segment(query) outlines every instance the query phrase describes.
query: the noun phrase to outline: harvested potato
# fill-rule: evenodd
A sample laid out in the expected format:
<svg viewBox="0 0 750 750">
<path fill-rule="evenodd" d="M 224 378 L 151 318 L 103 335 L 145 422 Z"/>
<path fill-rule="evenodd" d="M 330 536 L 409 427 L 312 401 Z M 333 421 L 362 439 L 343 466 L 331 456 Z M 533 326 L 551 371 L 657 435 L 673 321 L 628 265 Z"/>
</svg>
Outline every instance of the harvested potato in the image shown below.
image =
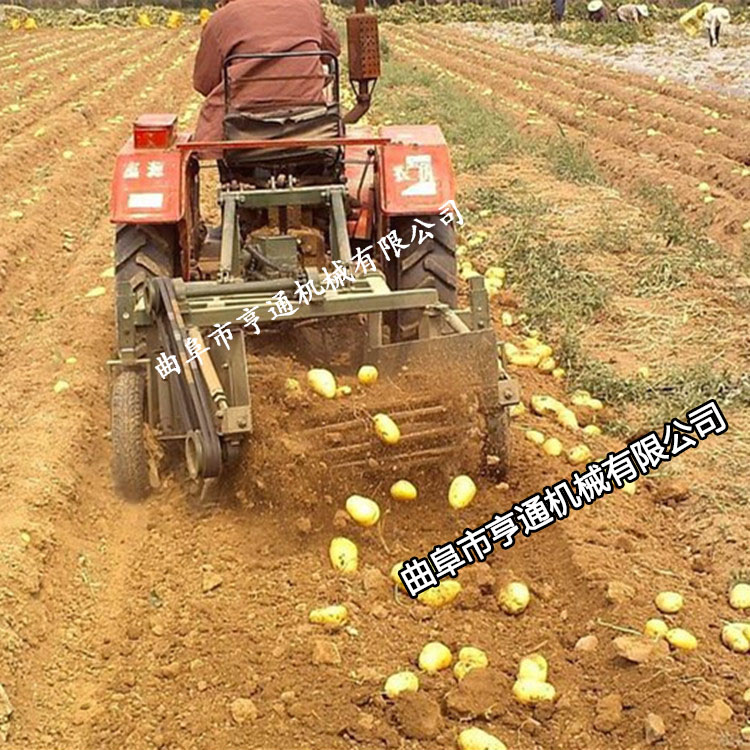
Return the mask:
<svg viewBox="0 0 750 750">
<path fill-rule="evenodd" d="M 547 372 L 551 373 L 557 366 L 556 360 L 552 357 L 543 357 L 537 366 L 538 369 L 543 372 Z"/>
<path fill-rule="evenodd" d="M 468 506 L 473 500 L 477 491 L 476 483 L 467 475 L 459 475 L 453 479 L 449 488 L 448 499 L 450 506 L 455 509 L 462 509 Z"/>
<path fill-rule="evenodd" d="M 357 377 L 360 384 L 365 385 L 372 385 L 377 381 L 379 374 L 377 368 L 371 365 L 363 365 L 358 369 Z"/>
<path fill-rule="evenodd" d="M 337 537 L 331 540 L 329 548 L 329 556 L 332 564 L 335 569 L 346 574 L 356 573 L 358 565 L 358 549 L 355 543 L 344 537 Z"/>
<path fill-rule="evenodd" d="M 637 488 L 635 482 L 626 482 L 623 484 L 622 491 L 628 495 L 633 496 L 636 494 Z"/>
<path fill-rule="evenodd" d="M 398 574 L 404 564 L 403 562 L 397 562 L 391 568 L 389 576 L 393 583 L 400 588 L 405 591 L 405 587 Z"/>
<path fill-rule="evenodd" d="M 560 367 L 556 367 L 551 373 L 553 377 L 557 379 L 561 379 L 565 377 L 566 373 L 565 369 Z"/>
<path fill-rule="evenodd" d="M 311 389 L 318 395 L 331 399 L 335 397 L 337 388 L 336 380 L 333 374 L 329 370 L 323 369 L 315 368 L 308 371 L 307 376 L 307 382 Z"/>
<path fill-rule="evenodd" d="M 418 492 L 414 484 L 406 480 L 399 480 L 390 486 L 390 493 L 393 499 L 403 501 L 411 501 L 417 498 Z"/>
<path fill-rule="evenodd" d="M 535 368 L 539 364 L 541 357 L 539 353 L 535 351 L 530 352 L 518 352 L 514 354 L 508 354 L 508 362 L 513 365 L 522 367 Z"/>
<path fill-rule="evenodd" d="M 747 653 L 750 649 L 750 641 L 746 636 L 744 629 L 741 625 L 734 623 L 726 624 L 722 629 L 721 636 L 722 643 L 731 650 L 737 653 Z"/>
<path fill-rule="evenodd" d="M 698 645 L 697 639 L 687 630 L 680 628 L 672 628 L 666 634 L 666 640 L 673 646 L 681 650 L 691 651 L 696 649 Z"/>
<path fill-rule="evenodd" d="M 547 455 L 555 457 L 560 456 L 563 450 L 563 446 L 560 440 L 556 438 L 552 437 L 547 439 L 542 445 L 542 449 Z"/>
<path fill-rule="evenodd" d="M 295 378 L 290 378 L 285 379 L 285 390 L 289 393 L 298 393 L 302 390 L 299 381 Z"/>
<path fill-rule="evenodd" d="M 680 611 L 684 605 L 684 601 L 682 595 L 676 592 L 670 591 L 662 591 L 655 598 L 656 607 L 662 612 L 669 614 L 674 614 Z"/>
<path fill-rule="evenodd" d="M 529 590 L 525 583 L 518 581 L 512 581 L 505 586 L 500 592 L 498 596 L 498 602 L 505 613 L 516 615 L 521 614 L 527 607 L 530 601 L 530 595 Z"/>
<path fill-rule="evenodd" d="M 393 420 L 387 414 L 379 413 L 373 417 L 373 423 L 376 433 L 381 441 L 387 445 L 394 445 L 399 442 L 401 435 L 399 428 Z"/>
<path fill-rule="evenodd" d="M 582 443 L 570 448 L 567 453 L 567 460 L 572 465 L 579 465 L 588 461 L 592 458 L 592 453 L 588 446 Z"/>
<path fill-rule="evenodd" d="M 530 400 L 530 405 L 533 412 L 541 416 L 556 415 L 558 412 L 566 408 L 560 401 L 550 396 L 542 394 L 534 394 Z"/>
<path fill-rule="evenodd" d="M 506 311 L 501 314 L 501 321 L 503 326 L 508 327 L 512 326 L 514 322 L 513 315 L 509 312 Z"/>
<path fill-rule="evenodd" d="M 403 671 L 390 675 L 387 679 L 384 686 L 384 692 L 388 698 L 395 699 L 400 695 L 407 692 L 416 692 L 419 688 L 419 681 L 417 676 L 413 673 L 409 671 Z"/>
<path fill-rule="evenodd" d="M 745 609 L 750 608 L 750 586 L 746 583 L 738 583 L 730 590 L 729 600 L 730 606 L 735 609 Z"/>
<path fill-rule="evenodd" d="M 528 705 L 545 702 L 549 702 L 554 700 L 556 695 L 554 687 L 549 683 L 526 679 L 518 679 L 513 686 L 513 695 L 519 702 Z"/>
<path fill-rule="evenodd" d="M 459 750 L 507 750 L 506 745 L 493 735 L 483 730 L 476 727 L 471 727 L 461 731 L 458 737 L 457 742 Z"/>
<path fill-rule="evenodd" d="M 522 401 L 510 407 L 509 413 L 511 418 L 515 418 L 521 416 L 526 412 L 526 408 Z"/>
<path fill-rule="evenodd" d="M 426 644 L 421 651 L 419 657 L 418 662 L 420 669 L 429 673 L 435 673 L 449 667 L 452 661 L 452 655 L 450 649 L 444 644 L 438 641 L 434 641 Z"/>
<path fill-rule="evenodd" d="M 602 431 L 599 425 L 591 424 L 584 427 L 582 431 L 588 437 L 597 437 L 601 435 Z"/>
<path fill-rule="evenodd" d="M 348 385 L 338 386 L 336 392 L 336 397 L 340 398 L 348 396 L 352 394 L 352 388 Z"/>
<path fill-rule="evenodd" d="M 651 618 L 646 623 L 644 627 L 644 634 L 649 637 L 654 638 L 659 638 L 665 636 L 669 629 L 668 625 L 662 620 L 658 618 Z"/>
<path fill-rule="evenodd" d="M 470 670 L 478 668 L 486 668 L 489 663 L 488 657 L 484 651 L 475 647 L 468 646 L 460 649 L 457 662 L 454 667 L 454 676 L 460 681 Z"/>
<path fill-rule="evenodd" d="M 563 408 L 556 414 L 557 421 L 560 425 L 572 431 L 577 431 L 579 428 L 579 424 L 576 415 L 571 409 Z"/>
<path fill-rule="evenodd" d="M 517 674 L 518 680 L 529 680 L 543 682 L 547 682 L 548 670 L 548 664 L 545 658 L 541 654 L 535 653 L 521 659 Z"/>
<path fill-rule="evenodd" d="M 345 507 L 347 512 L 354 521 L 362 526 L 367 527 L 375 525 L 378 521 L 380 517 L 380 509 L 377 503 L 369 498 L 355 494 L 350 496 L 346 501 Z"/>
<path fill-rule="evenodd" d="M 535 444 L 541 446 L 545 441 L 545 436 L 542 432 L 535 430 L 526 430 L 525 435 L 526 439 Z"/>
<path fill-rule="evenodd" d="M 417 596 L 418 602 L 434 608 L 438 608 L 446 605 L 452 602 L 458 595 L 462 588 L 461 584 L 457 581 L 453 580 L 443 580 L 437 587 L 433 587 L 421 593 Z"/>
<path fill-rule="evenodd" d="M 331 605 L 326 607 L 311 610 L 309 614 L 309 621 L 312 623 L 325 625 L 331 627 L 341 627 L 348 621 L 348 611 L 346 607 L 342 605 Z"/>
</svg>

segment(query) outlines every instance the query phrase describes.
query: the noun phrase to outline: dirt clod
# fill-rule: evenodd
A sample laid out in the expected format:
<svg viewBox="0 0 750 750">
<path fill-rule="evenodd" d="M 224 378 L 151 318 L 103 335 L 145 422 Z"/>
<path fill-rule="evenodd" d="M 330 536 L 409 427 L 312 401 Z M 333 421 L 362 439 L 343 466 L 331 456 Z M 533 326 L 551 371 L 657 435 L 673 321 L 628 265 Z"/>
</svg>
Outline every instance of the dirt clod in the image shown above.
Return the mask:
<svg viewBox="0 0 750 750">
<path fill-rule="evenodd" d="M 207 593 L 221 586 L 223 582 L 223 577 L 214 571 L 210 570 L 207 570 L 203 572 L 201 585 L 203 593 Z"/>
<path fill-rule="evenodd" d="M 313 642 L 311 659 L 313 664 L 318 665 L 336 665 L 341 664 L 341 657 L 337 645 L 332 641 L 324 639 L 315 639 Z"/>
<path fill-rule="evenodd" d="M 653 744 L 665 737 L 666 729 L 664 721 L 660 715 L 649 712 L 645 718 L 644 729 L 646 742 L 649 744 Z"/>
<path fill-rule="evenodd" d="M 395 712 L 396 720 L 404 736 L 411 739 L 434 739 L 442 730 L 444 723 L 439 704 L 432 698 L 422 693 L 406 693 L 399 697 L 395 706 Z"/>
<path fill-rule="evenodd" d="M 470 671 L 461 681 L 457 687 L 448 692 L 445 698 L 445 704 L 449 717 L 458 718 L 472 719 L 485 714 L 495 705 L 497 705 L 498 697 L 506 688 L 501 687 L 499 676 L 495 671 L 489 668 L 478 668 Z"/>
<path fill-rule="evenodd" d="M 613 646 L 618 656 L 636 664 L 646 663 L 665 656 L 669 651 L 668 645 L 664 640 L 653 641 L 645 636 L 634 636 L 624 635 L 616 638 L 612 641 Z"/>
<path fill-rule="evenodd" d="M 724 724 L 731 720 L 733 713 L 732 708 L 723 699 L 716 699 L 710 704 L 698 708 L 695 714 L 695 718 L 698 723 L 710 725 L 719 725 Z"/>
<path fill-rule="evenodd" d="M 636 590 L 628 584 L 620 581 L 612 581 L 608 583 L 606 591 L 606 597 L 607 601 L 613 604 L 619 604 L 630 600 L 636 595 Z"/>
<path fill-rule="evenodd" d="M 230 713 L 233 720 L 236 724 L 241 725 L 248 721 L 255 721 L 258 715 L 257 709 L 252 699 L 246 698 L 235 698 L 230 705 Z"/>
<path fill-rule="evenodd" d="M 658 484 L 653 494 L 652 498 L 655 503 L 667 505 L 673 507 L 677 504 L 688 500 L 691 493 L 691 488 L 689 484 L 686 480 L 678 479 L 670 479 Z"/>
<path fill-rule="evenodd" d="M 596 708 L 596 712 L 593 725 L 596 730 L 604 733 L 608 733 L 612 731 L 619 725 L 622 720 L 622 700 L 619 694 L 614 693 L 601 698 L 597 703 Z"/>
<path fill-rule="evenodd" d="M 586 652 L 594 652 L 598 647 L 599 641 L 596 635 L 587 635 L 578 639 L 574 647 L 576 651 Z"/>
</svg>

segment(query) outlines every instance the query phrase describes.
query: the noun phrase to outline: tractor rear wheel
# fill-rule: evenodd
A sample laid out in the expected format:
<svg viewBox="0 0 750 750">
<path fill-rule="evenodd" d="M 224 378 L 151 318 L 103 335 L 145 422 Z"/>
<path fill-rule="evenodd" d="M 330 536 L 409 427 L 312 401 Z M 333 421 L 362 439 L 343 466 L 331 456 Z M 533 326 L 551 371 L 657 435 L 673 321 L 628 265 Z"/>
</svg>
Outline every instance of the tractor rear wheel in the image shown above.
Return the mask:
<svg viewBox="0 0 750 750">
<path fill-rule="evenodd" d="M 455 252 L 456 238 L 453 226 L 444 224 L 440 216 L 427 216 L 415 217 L 396 217 L 391 220 L 391 229 L 395 230 L 405 245 L 409 245 L 399 259 L 383 260 L 390 287 L 400 290 L 431 288 L 437 289 L 440 302 L 456 307 L 458 278 Z M 396 313 L 391 320 L 393 338 L 402 341 L 416 339 L 422 313 L 418 310 L 407 310 Z M 420 244 L 411 243 L 415 218 L 434 225 L 428 231 L 433 234 Z"/>
<path fill-rule="evenodd" d="M 176 245 L 174 225 L 122 225 L 117 228 L 115 246 L 116 282 L 128 281 L 138 296 L 142 293 L 146 283 L 152 277 L 174 277 Z"/>
<path fill-rule="evenodd" d="M 116 491 L 124 498 L 130 500 L 141 500 L 150 492 L 148 458 L 144 436 L 145 388 L 145 379 L 142 373 L 131 369 L 125 369 L 116 374 L 111 393 L 111 425 L 112 455 L 111 470 Z"/>
</svg>

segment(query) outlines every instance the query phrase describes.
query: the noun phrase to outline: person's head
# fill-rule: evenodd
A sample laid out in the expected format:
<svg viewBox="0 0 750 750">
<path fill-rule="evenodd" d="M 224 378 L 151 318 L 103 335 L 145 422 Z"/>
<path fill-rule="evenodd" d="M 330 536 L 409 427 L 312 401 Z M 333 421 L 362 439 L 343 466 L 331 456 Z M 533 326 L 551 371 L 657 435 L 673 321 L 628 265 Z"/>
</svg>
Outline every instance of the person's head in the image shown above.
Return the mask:
<svg viewBox="0 0 750 750">
<path fill-rule="evenodd" d="M 637 4 L 636 8 L 638 12 L 641 17 L 645 18 L 649 16 L 649 11 L 647 5 L 643 4 Z"/>
</svg>

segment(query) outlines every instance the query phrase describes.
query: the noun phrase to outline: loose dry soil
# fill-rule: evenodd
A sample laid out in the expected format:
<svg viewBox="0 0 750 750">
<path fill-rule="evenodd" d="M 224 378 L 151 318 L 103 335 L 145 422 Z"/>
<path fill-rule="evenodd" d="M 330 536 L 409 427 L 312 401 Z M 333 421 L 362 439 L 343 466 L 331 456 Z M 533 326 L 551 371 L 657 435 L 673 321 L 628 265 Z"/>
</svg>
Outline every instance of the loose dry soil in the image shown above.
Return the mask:
<svg viewBox="0 0 750 750">
<path fill-rule="evenodd" d="M 387 486 L 401 475 L 397 466 L 377 481 L 331 470 L 314 457 L 302 467 L 326 489 L 301 493 L 273 447 L 304 457 L 318 446 L 289 447 L 286 428 L 311 423 L 321 404 L 308 394 L 293 408 L 271 393 L 258 411 L 256 459 L 230 492 L 221 486 L 204 501 L 190 496 L 177 475 L 165 474 L 162 488 L 143 504 L 127 505 L 114 496 L 108 473 L 108 358 L 113 340 L 111 254 L 107 201 L 113 158 L 137 113 L 176 110 L 188 124 L 198 104 L 189 84 L 197 31 L 121 30 L 43 31 L 26 37 L 0 32 L 0 118 L 5 139 L 0 154 L 1 317 L 0 352 L 0 678 L 13 711 L 6 725 L 0 717 L 0 744 L 15 749 L 103 750 L 301 748 L 453 748 L 458 731 L 472 723 L 495 733 L 511 748 L 636 748 L 666 732 L 666 746 L 689 749 L 741 746 L 739 729 L 747 720 L 748 657 L 731 654 L 718 642 L 722 620 L 736 617 L 725 600 L 730 579 L 748 558 L 749 411 L 729 411 L 730 432 L 673 461 L 667 476 L 643 479 L 635 497 L 618 492 L 459 574 L 465 589 L 453 605 L 435 611 L 409 601 L 386 579 L 392 564 L 441 544 L 571 471 L 563 460 L 544 456 L 521 436 L 526 426 L 537 426 L 571 444 L 572 436 L 543 418 L 526 417 L 513 427 L 515 450 L 507 489 L 482 482 L 476 502 L 458 515 L 448 509 L 444 478 L 430 470 L 408 472 L 422 492 L 417 503 L 398 504 L 388 499 Z M 697 216 L 711 209 L 712 233 L 739 254 L 742 222 L 750 218 L 750 180 L 737 175 L 750 133 L 747 102 L 607 71 L 592 77 L 585 63 L 457 36 L 445 29 L 401 28 L 386 32 L 399 59 L 443 67 L 472 94 L 486 90 L 527 129 L 552 127 L 555 120 L 588 136 L 595 158 L 616 187 L 564 185 L 525 159 L 483 173 L 484 183 L 512 189 L 516 176 L 555 201 L 550 230 L 570 236 L 593 218 L 579 207 L 607 202 L 625 222 L 644 209 L 627 198 L 628 185 L 637 178 L 667 182 Z M 680 356 L 680 338 L 709 333 L 712 354 L 734 340 L 746 348 L 725 359 L 739 369 L 748 365 L 746 312 L 724 288 L 705 295 L 709 321 L 722 321 L 723 339 L 698 315 L 685 329 L 679 300 L 655 300 L 649 313 L 662 316 L 663 356 L 642 338 L 643 322 L 615 297 L 609 313 L 594 321 L 591 352 L 606 356 L 608 335 L 630 354 L 623 367 Z M 386 675 L 415 665 L 422 644 L 433 639 L 485 649 L 491 668 L 458 685 L 450 672 L 422 676 L 418 696 L 393 703 L 380 693 Z M 657 615 L 652 598 L 661 589 L 682 590 L 687 606 L 668 621 L 689 628 L 701 641 L 697 653 L 664 655 L 658 648 L 646 663 L 627 662 L 613 640 Z M 509 692 L 519 658 L 535 649 L 545 653 L 559 698 L 554 708 L 532 710 L 515 704 Z M 379 500 L 385 520 L 379 529 L 354 529 L 339 512 L 354 491 Z M 360 547 L 360 573 L 343 579 L 335 574 L 326 558 L 329 540 L 344 533 Z M 494 594 L 511 576 L 528 582 L 534 596 L 526 614 L 516 618 L 501 613 Z M 344 602 L 351 612 L 350 627 L 331 634 L 307 622 L 310 608 Z M 540 373 L 519 371 L 523 399 L 538 391 L 564 396 L 563 387 Z M 392 403 L 397 383 L 382 382 L 365 403 Z M 698 203 L 695 184 L 705 178 L 716 188 L 716 203 Z M 628 254 L 607 257 L 614 278 L 627 273 Z M 278 378 L 303 375 L 301 364 L 280 359 Z M 613 438 L 599 438 L 591 445 L 597 455 L 623 445 Z M 351 377 L 343 379 L 355 387 L 351 410 L 364 398 Z M 474 185 L 475 177 L 460 176 L 463 190 Z M 105 295 L 85 296 L 100 285 Z M 59 379 L 70 389 L 54 393 Z"/>
</svg>

